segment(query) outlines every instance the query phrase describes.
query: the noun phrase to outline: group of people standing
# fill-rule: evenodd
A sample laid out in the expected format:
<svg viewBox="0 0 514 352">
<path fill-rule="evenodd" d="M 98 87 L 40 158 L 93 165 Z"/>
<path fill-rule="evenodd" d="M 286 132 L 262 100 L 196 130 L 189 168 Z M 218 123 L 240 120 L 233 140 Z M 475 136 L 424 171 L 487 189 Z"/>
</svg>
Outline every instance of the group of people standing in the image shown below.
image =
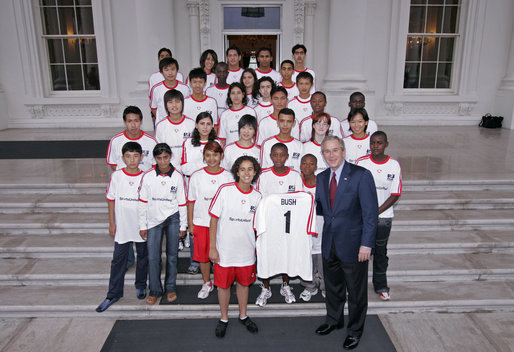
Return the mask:
<svg viewBox="0 0 514 352">
<path fill-rule="evenodd" d="M 367 114 L 364 94 L 355 91 L 350 97 L 348 118 L 341 120 L 325 112 L 327 98 L 323 92 L 317 91 L 314 71 L 304 66 L 307 50 L 302 44 L 292 47 L 292 60 L 282 60 L 279 72 L 271 68 L 272 50 L 262 47 L 257 53 L 258 69 L 240 68 L 241 50 L 232 46 L 226 50 L 226 62 L 218 62 L 217 54 L 211 49 L 201 54 L 200 67 L 191 70 L 185 80 L 169 48 L 158 51 L 159 70 L 149 78 L 149 100 L 155 127 L 155 138 L 141 130 L 143 115 L 138 107 L 128 106 L 122 114 L 126 130 L 113 137 L 109 145 L 107 160 L 113 171 L 106 194 L 109 207 L 109 231 L 115 243 L 107 298 L 96 309 L 103 312 L 123 296 L 124 276 L 134 241 L 137 253 L 136 276 L 136 295 L 154 305 L 162 295 L 170 303 L 178 299 L 176 286 L 178 250 L 185 245 L 191 248 L 189 274 L 201 272 L 203 283 L 198 293 L 198 299 L 205 299 L 217 286 L 221 317 L 214 332 L 218 338 L 225 336 L 228 324 L 228 307 L 231 286 L 236 282 L 240 321 L 252 333 L 258 333 L 258 326 L 246 315 L 249 287 L 258 276 L 263 283 L 256 304 L 264 307 L 271 296 L 270 279 L 279 274 L 282 278 L 280 293 L 289 304 L 297 300 L 289 283 L 291 277 L 299 276 L 304 289 L 299 297 L 306 302 L 320 291 L 326 301 L 327 313 L 325 322 L 315 331 L 322 336 L 343 327 L 343 309 L 348 296 L 349 318 L 344 349 L 357 347 L 363 330 L 367 307 L 367 272 L 369 259 L 373 255 L 373 283 L 375 292 L 384 300 L 391 299 L 386 274 L 388 264 L 387 247 L 393 216 L 393 205 L 400 197 L 402 189 L 400 164 L 385 153 L 388 143 L 387 136 Z M 163 237 L 166 237 L 166 274 L 163 287 L 161 280 L 161 250 Z M 284 214 L 269 222 L 271 208 Z M 272 255 L 278 243 L 287 250 Z M 211 263 L 214 263 L 214 282 L 211 278 Z M 149 281 L 148 297 L 146 291 L 146 277 Z"/>
</svg>

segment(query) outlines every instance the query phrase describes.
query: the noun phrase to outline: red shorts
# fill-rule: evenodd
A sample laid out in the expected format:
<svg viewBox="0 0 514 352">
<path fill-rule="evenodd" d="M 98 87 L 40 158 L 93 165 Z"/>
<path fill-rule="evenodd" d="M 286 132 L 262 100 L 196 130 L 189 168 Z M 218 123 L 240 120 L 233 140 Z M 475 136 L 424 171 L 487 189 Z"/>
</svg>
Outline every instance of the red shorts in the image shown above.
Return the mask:
<svg viewBox="0 0 514 352">
<path fill-rule="evenodd" d="M 209 227 L 198 226 L 194 225 L 193 242 L 194 249 L 193 252 L 193 260 L 198 262 L 203 263 L 209 262 L 210 236 L 209 238 Z"/>
<path fill-rule="evenodd" d="M 220 288 L 224 289 L 228 289 L 232 284 L 235 281 L 244 286 L 248 286 L 254 282 L 256 278 L 256 268 L 255 263 L 249 266 L 241 267 L 223 267 L 218 264 L 214 264 L 214 285 Z"/>
</svg>

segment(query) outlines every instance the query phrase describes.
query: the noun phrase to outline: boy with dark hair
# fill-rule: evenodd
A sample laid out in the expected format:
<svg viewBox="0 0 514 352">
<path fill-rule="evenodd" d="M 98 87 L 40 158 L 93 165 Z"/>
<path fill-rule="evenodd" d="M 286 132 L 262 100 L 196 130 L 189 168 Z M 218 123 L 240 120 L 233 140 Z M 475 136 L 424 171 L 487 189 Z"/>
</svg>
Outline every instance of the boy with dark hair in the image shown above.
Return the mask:
<svg viewBox="0 0 514 352">
<path fill-rule="evenodd" d="M 160 70 L 158 71 L 153 73 L 150 77 L 148 83 L 148 91 L 149 97 L 151 92 L 151 88 L 156 84 L 163 81 L 164 80 L 164 76 L 162 74 Z M 161 60 L 165 58 L 172 58 L 172 53 L 170 49 L 166 48 L 161 48 L 158 52 L 158 62 L 160 63 Z M 181 82 L 185 82 L 184 81 L 182 73 L 178 72 L 176 78 L 176 79 Z"/>
<path fill-rule="evenodd" d="M 311 96 L 310 92 L 313 85 L 313 77 L 310 73 L 306 72 L 301 72 L 296 79 L 297 87 L 299 91 L 299 95 L 297 96 L 288 103 L 288 108 L 294 110 L 298 125 L 305 117 L 310 116 L 312 111 L 310 106 Z"/>
<path fill-rule="evenodd" d="M 278 124 L 278 120 L 279 112 L 283 109 L 287 107 L 287 93 L 286 89 L 280 86 L 278 86 L 272 90 L 271 95 L 271 100 L 273 107 L 273 112 L 269 115 L 263 118 L 259 121 L 258 130 L 256 139 L 257 145 L 261 146 L 264 140 L 277 134 L 280 130 Z M 300 136 L 299 135 L 299 131 L 298 124 L 295 123 L 292 128 L 293 128 L 291 134 L 296 137 Z"/>
<path fill-rule="evenodd" d="M 282 143 L 286 145 L 290 153 L 286 165 L 295 170 L 300 170 L 300 156 L 302 152 L 303 144 L 296 138 L 292 137 L 291 132 L 296 123 L 293 109 L 285 108 L 279 111 L 277 122 L 279 129 L 279 133 L 265 140 L 264 141 L 261 146 L 261 165 L 264 169 L 272 166 L 273 162 L 270 156 L 273 145 L 277 143 Z"/>
<path fill-rule="evenodd" d="M 215 66 L 214 70 L 216 77 L 217 83 L 207 89 L 205 92 L 206 95 L 215 99 L 217 103 L 218 109 L 218 116 L 220 116 L 222 112 L 228 108 L 227 102 L 227 98 L 229 86 L 227 82 L 228 70 L 228 66 L 225 62 L 220 62 Z M 217 132 L 217 126 L 216 121 L 215 126 Z"/>
<path fill-rule="evenodd" d="M 364 108 L 365 106 L 365 97 L 363 93 L 357 91 L 350 94 L 348 106 L 350 107 L 350 110 Z M 347 137 L 353 134 L 347 117 L 345 119 L 341 121 L 341 128 L 343 135 L 343 137 Z M 366 132 L 370 135 L 377 131 L 378 129 L 376 122 L 370 119 L 367 126 Z"/>
<path fill-rule="evenodd" d="M 323 92 L 318 91 L 312 94 L 310 103 L 312 110 L 312 114 L 308 116 L 301 120 L 299 128 L 300 130 L 300 141 L 305 142 L 309 141 L 312 136 L 312 127 L 313 119 L 316 115 L 320 114 L 325 113 L 325 108 L 327 103 L 326 96 Z M 328 135 L 334 135 L 343 138 L 343 134 L 341 124 L 338 118 L 330 115 L 330 119 L 331 121 L 328 133 Z"/>
<path fill-rule="evenodd" d="M 226 51 L 226 58 L 228 66 L 228 75 L 226 79 L 228 85 L 235 82 L 240 82 L 241 77 L 244 69 L 240 67 L 240 63 L 242 54 L 241 50 L 236 46 L 230 46 Z"/>
<path fill-rule="evenodd" d="M 257 115 L 257 120 L 258 122 L 263 118 L 267 116 L 273 112 L 273 107 L 271 101 L 271 91 L 276 87 L 275 83 L 272 78 L 268 77 L 269 76 L 264 76 L 258 80 L 259 98 L 260 96 L 259 103 L 254 109 Z"/>
<path fill-rule="evenodd" d="M 142 147 L 136 142 L 126 142 L 122 148 L 122 157 L 126 167 L 120 170 L 113 172 L 106 193 L 108 203 L 109 225 L 109 233 L 114 239 L 114 249 L 109 282 L 109 288 L 106 299 L 96 308 L 96 312 L 103 312 L 123 296 L 124 278 L 127 267 L 128 251 L 134 241 L 136 243 L 137 257 L 136 278 L 135 282 L 138 299 L 144 299 L 146 295 L 146 284 L 148 265 L 147 248 L 145 240 L 138 234 L 137 211 L 138 189 L 143 173 L 138 167 L 142 157 Z"/>
<path fill-rule="evenodd" d="M 147 241 L 148 249 L 148 266 L 150 291 L 146 303 L 152 306 L 163 293 L 163 288 L 161 280 L 161 253 L 163 232 L 166 237 L 166 272 L 164 290 L 167 302 L 171 303 L 177 299 L 176 286 L 178 255 L 178 239 L 186 236 L 187 218 L 185 188 L 184 178 L 174 167 L 170 162 L 172 154 L 170 147 L 164 143 L 160 143 L 153 149 L 153 154 L 157 162 L 155 169 L 149 170 L 142 176 L 139 195 L 138 213 L 140 236 Z"/>
<path fill-rule="evenodd" d="M 258 162 L 260 159 L 260 149 L 254 140 L 257 129 L 257 121 L 255 117 L 249 114 L 245 114 L 239 119 L 238 126 L 239 140 L 226 146 L 224 150 L 224 157 L 221 164 L 226 170 L 231 170 L 233 163 L 241 156 L 253 156 Z"/>
<path fill-rule="evenodd" d="M 288 100 L 291 100 L 298 95 L 299 95 L 299 91 L 297 87 L 295 82 L 291 79 L 294 72 L 294 63 L 290 60 L 283 60 L 280 67 L 280 72 L 282 77 L 282 81 L 278 83 L 287 90 L 288 94 Z"/>
<path fill-rule="evenodd" d="M 299 73 L 303 72 L 307 72 L 311 74 L 313 78 L 313 85 L 310 93 L 312 94 L 316 91 L 315 76 L 315 72 L 311 69 L 307 68 L 304 64 L 305 59 L 307 51 L 306 47 L 302 44 L 296 44 L 292 49 L 292 56 L 295 62 L 293 75 L 292 80 L 295 81 Z"/>
<path fill-rule="evenodd" d="M 218 123 L 218 107 L 215 99 L 204 94 L 204 88 L 206 84 L 207 75 L 203 69 L 199 68 L 195 68 L 189 72 L 189 81 L 192 91 L 192 95 L 184 99 L 184 109 L 183 114 L 195 121 L 200 112 L 208 112 L 211 116 L 215 125 Z"/>
<path fill-rule="evenodd" d="M 258 50 L 257 55 L 258 67 L 255 71 L 257 76 L 257 80 L 264 76 L 268 76 L 272 78 L 276 84 L 277 84 L 283 80 L 279 72 L 271 68 L 271 63 L 273 60 L 271 49 L 267 47 L 263 47 Z"/>
<path fill-rule="evenodd" d="M 123 119 L 126 129 L 113 137 L 109 143 L 106 157 L 106 161 L 113 171 L 127 167 L 123 160 L 122 148 L 126 143 L 131 141 L 139 143 L 142 148 L 142 159 L 139 167 L 143 172 L 151 168 L 155 165 L 155 161 L 152 155 L 152 151 L 157 142 L 155 138 L 147 133 L 141 130 L 143 115 L 140 109 L 136 106 L 127 106 L 123 112 Z"/>
<path fill-rule="evenodd" d="M 150 98 L 151 104 L 150 106 L 155 117 L 155 125 L 166 117 L 166 110 L 163 99 L 165 93 L 169 90 L 175 89 L 181 92 L 186 97 L 190 95 L 190 90 L 188 86 L 178 81 L 176 78 L 179 68 L 178 62 L 172 58 L 163 58 L 159 64 L 159 69 L 165 79 L 153 86 L 150 93 Z"/>
</svg>

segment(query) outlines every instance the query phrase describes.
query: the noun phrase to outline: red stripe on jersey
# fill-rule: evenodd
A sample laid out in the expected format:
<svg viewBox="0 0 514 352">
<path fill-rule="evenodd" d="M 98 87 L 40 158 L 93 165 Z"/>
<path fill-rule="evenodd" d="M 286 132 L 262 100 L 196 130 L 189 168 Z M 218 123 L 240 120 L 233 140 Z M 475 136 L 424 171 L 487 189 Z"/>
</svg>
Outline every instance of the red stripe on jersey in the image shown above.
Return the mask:
<svg viewBox="0 0 514 352">
<path fill-rule="evenodd" d="M 143 200 L 140 198 L 139 197 L 139 201 L 144 203 L 148 203 L 148 201 Z"/>
</svg>

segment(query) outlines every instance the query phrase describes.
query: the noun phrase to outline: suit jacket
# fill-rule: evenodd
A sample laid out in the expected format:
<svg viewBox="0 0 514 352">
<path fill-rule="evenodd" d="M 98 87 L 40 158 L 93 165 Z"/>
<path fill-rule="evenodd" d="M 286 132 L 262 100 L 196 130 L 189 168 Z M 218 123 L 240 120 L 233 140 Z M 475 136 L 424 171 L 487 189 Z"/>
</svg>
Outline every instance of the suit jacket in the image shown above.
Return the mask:
<svg viewBox="0 0 514 352">
<path fill-rule="evenodd" d="M 323 215 L 324 221 L 322 243 L 322 254 L 324 258 L 328 259 L 333 241 L 339 259 L 343 262 L 350 263 L 357 262 L 360 245 L 374 248 L 378 216 L 378 202 L 374 180 L 370 171 L 362 167 L 345 162 L 340 176 L 333 211 L 330 206 L 329 193 L 329 181 L 331 174 L 331 169 L 329 168 L 317 175 L 316 186 L 316 197 L 318 215 Z"/>
</svg>

